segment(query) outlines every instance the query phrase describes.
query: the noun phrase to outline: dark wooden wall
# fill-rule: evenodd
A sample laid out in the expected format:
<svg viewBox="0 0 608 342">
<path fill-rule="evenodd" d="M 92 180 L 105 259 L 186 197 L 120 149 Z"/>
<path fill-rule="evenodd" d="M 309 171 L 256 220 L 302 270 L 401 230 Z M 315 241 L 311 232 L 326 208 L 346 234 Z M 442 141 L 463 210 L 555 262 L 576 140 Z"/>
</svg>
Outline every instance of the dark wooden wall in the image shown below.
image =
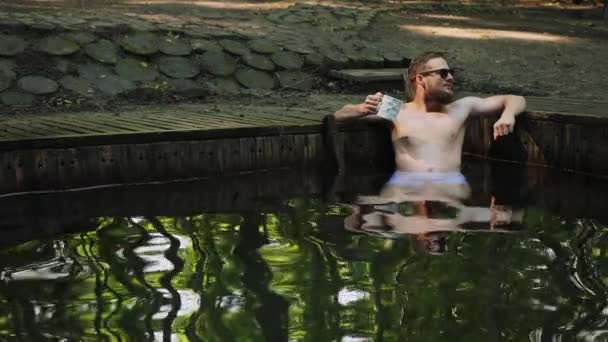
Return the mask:
<svg viewBox="0 0 608 342">
<path fill-rule="evenodd" d="M 514 161 L 531 165 L 538 165 L 608 177 L 608 118 L 569 115 L 549 114 L 535 112 L 526 114 L 516 120 L 515 130 L 513 134 L 493 141 L 493 123 L 497 119 L 485 117 L 472 119 L 468 124 L 464 147 L 464 151 L 471 154 L 489 158 Z"/>
<path fill-rule="evenodd" d="M 137 183 L 204 177 L 214 175 L 283 168 L 324 167 L 327 163 L 322 135 L 318 129 L 316 133 L 275 134 L 258 136 L 194 140 L 182 140 L 162 141 L 163 135 L 159 134 L 158 142 L 113 144 L 65 147 L 6 150 L 0 151 L 0 194 L 36 191 L 57 190 L 114 184 Z M 383 165 L 392 159 L 392 150 L 384 129 L 380 127 L 358 126 L 339 133 L 347 164 L 353 167 Z"/>
</svg>

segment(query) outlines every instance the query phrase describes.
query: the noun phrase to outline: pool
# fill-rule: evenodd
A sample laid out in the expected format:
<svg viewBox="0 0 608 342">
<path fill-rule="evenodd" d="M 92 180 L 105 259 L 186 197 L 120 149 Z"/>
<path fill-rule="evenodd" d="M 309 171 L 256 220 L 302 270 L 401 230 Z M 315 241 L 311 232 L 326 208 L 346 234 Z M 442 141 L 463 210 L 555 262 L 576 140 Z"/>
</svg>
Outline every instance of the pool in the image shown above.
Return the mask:
<svg viewBox="0 0 608 342">
<path fill-rule="evenodd" d="M 382 200 L 383 185 L 391 174 L 353 175 L 338 179 L 295 173 L 250 175 L 183 183 L 173 183 L 2 198 L 4 242 L 0 251 L 0 340 L 212 341 L 596 341 L 608 338 L 608 206 L 608 181 L 542 169 L 468 161 L 463 168 L 471 193 L 449 206 L 436 199 Z M 363 225 L 365 215 L 377 211 L 384 215 L 400 215 L 400 225 L 382 216 L 378 224 Z M 478 208 L 482 216 L 469 225 L 458 219 L 466 208 Z M 441 229 L 425 234 L 430 219 Z M 500 219 L 500 213 L 510 213 L 509 219 Z"/>
</svg>

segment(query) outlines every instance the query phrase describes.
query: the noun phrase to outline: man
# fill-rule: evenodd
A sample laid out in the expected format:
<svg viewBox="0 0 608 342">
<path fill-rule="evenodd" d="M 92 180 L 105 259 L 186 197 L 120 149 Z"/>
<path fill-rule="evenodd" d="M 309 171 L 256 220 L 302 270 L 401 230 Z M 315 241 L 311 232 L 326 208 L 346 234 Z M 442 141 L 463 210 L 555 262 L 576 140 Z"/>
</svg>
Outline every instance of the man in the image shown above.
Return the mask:
<svg viewBox="0 0 608 342">
<path fill-rule="evenodd" d="M 442 54 L 437 52 L 426 52 L 412 60 L 405 80 L 406 94 L 410 102 L 403 104 L 394 122 L 392 133 L 396 162 L 398 170 L 416 174 L 439 173 L 448 173 L 447 177 L 453 181 L 454 177 L 458 178 L 461 162 L 461 154 L 465 130 L 464 125 L 469 116 L 502 114 L 493 127 L 495 140 L 512 132 L 516 116 L 523 112 L 526 106 L 525 99 L 520 96 L 506 95 L 492 96 L 487 98 L 465 97 L 453 102 L 455 76 L 454 70 L 449 67 Z M 383 96 L 380 92 L 372 95 L 368 95 L 363 103 L 346 105 L 334 114 L 337 122 L 375 114 Z M 415 184 L 425 179 L 414 179 Z M 406 175 L 411 179 L 411 174 Z"/>
</svg>

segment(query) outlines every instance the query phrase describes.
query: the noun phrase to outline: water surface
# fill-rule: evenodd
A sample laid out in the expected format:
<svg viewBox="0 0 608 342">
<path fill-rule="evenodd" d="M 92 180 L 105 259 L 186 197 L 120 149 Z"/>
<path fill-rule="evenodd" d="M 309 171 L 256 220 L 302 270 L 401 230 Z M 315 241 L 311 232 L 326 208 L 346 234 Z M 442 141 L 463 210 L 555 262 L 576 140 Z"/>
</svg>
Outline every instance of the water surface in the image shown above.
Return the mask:
<svg viewBox="0 0 608 342">
<path fill-rule="evenodd" d="M 38 195 L 3 199 L 1 203 L 23 211 L 9 215 L 7 208 L 3 218 L 4 246 L 0 251 L 0 340 L 208 341 L 598 341 L 607 339 L 608 225 L 605 205 L 607 182 L 565 174 L 476 163 L 464 168 L 473 193 L 461 202 L 464 206 L 490 209 L 492 203 L 521 214 L 513 224 L 504 223 L 491 227 L 491 220 L 480 220 L 473 226 L 441 232 L 437 248 L 423 242 L 428 235 L 409 225 L 404 233 L 385 228 L 367 229 L 347 223 L 362 196 L 378 196 L 382 176 L 331 181 L 303 176 L 266 174 L 257 178 L 219 179 L 196 183 L 105 190 L 83 193 Z M 452 219 L 458 214 L 429 200 L 423 207 Z M 403 217 L 418 217 L 415 204 L 392 205 Z"/>
</svg>

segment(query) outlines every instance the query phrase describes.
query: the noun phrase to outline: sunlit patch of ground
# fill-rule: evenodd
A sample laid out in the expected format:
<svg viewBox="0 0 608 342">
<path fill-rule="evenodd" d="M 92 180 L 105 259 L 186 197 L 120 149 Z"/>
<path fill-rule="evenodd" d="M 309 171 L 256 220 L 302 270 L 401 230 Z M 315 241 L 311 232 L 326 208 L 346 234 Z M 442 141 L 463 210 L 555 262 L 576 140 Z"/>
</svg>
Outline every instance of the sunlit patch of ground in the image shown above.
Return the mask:
<svg viewBox="0 0 608 342">
<path fill-rule="evenodd" d="M 241 2 L 219 1 L 198 1 L 194 0 L 190 1 L 160 0 L 129 0 L 124 2 L 125 4 L 134 5 L 171 5 L 180 4 L 198 7 L 203 7 L 217 9 L 244 10 L 274 10 L 287 8 L 295 3 L 295 1 L 282 1 L 265 3 L 261 2 Z"/>
<path fill-rule="evenodd" d="M 581 43 L 582 39 L 559 35 L 546 33 L 539 33 L 520 31 L 470 28 L 448 27 L 442 27 L 426 25 L 400 25 L 399 29 L 413 31 L 419 34 L 440 36 L 453 38 L 476 39 L 512 39 L 528 41 L 552 42 L 567 43 Z"/>
<path fill-rule="evenodd" d="M 467 22 L 479 20 L 475 18 L 467 16 L 452 15 L 446 14 L 420 14 L 419 16 L 426 18 L 433 19 L 445 20 L 458 21 L 467 21 L 469 21 Z"/>
</svg>

